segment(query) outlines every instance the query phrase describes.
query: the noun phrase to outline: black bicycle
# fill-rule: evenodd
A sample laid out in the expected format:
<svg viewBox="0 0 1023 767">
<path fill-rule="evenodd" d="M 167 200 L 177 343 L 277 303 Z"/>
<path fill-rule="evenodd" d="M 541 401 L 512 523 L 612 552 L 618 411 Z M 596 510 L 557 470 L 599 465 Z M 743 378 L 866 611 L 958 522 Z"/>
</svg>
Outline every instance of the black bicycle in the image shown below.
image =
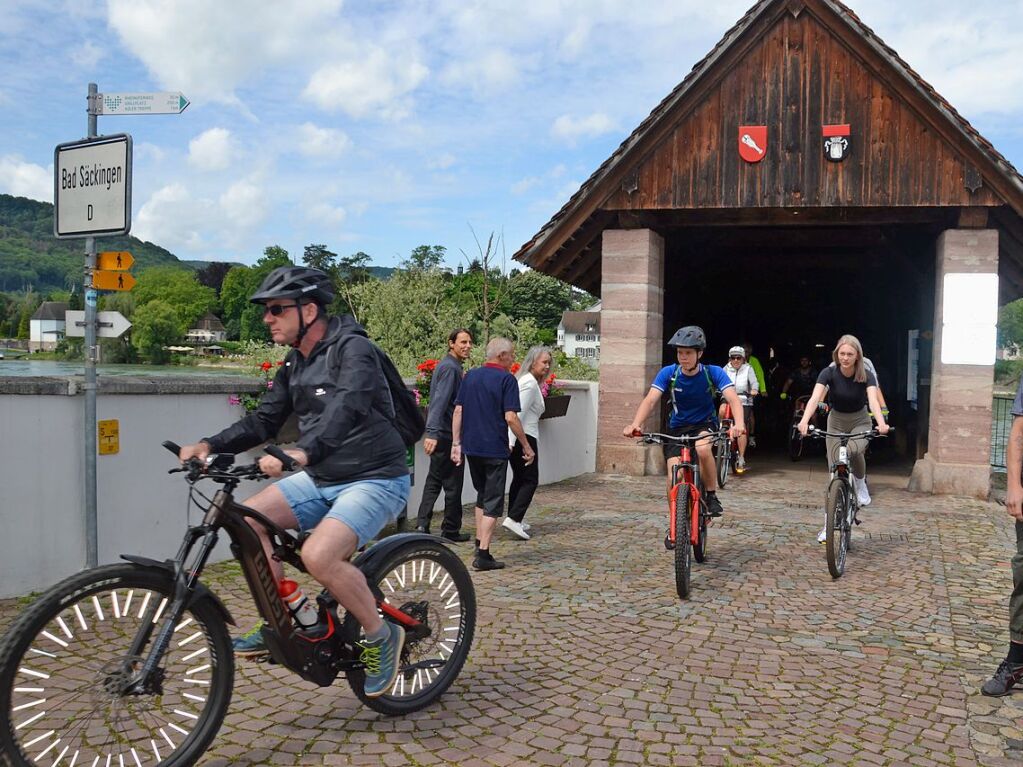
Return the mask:
<svg viewBox="0 0 1023 767">
<path fill-rule="evenodd" d="M 876 428 L 866 432 L 856 433 L 830 432 L 809 426 L 807 435 L 816 438 L 837 438 L 839 442 L 835 459 L 830 468 L 831 474 L 826 496 L 825 511 L 826 556 L 829 571 L 833 578 L 839 578 L 844 572 L 848 552 L 851 548 L 851 533 L 853 526 L 860 523 L 857 514 L 860 507 L 857 495 L 853 488 L 848 453 L 848 443 L 854 439 L 870 440 L 880 435 Z"/>
<path fill-rule="evenodd" d="M 0 754 L 2 763 L 20 766 L 83 765 L 87 767 L 154 765 L 181 767 L 198 761 L 220 728 L 233 694 L 234 660 L 227 625 L 235 623 L 225 606 L 199 579 L 222 530 L 227 533 L 263 622 L 262 631 L 271 659 L 317 685 L 329 686 L 341 672 L 360 701 L 378 712 L 393 715 L 410 713 L 433 703 L 456 679 L 467 657 L 474 634 L 476 607 L 473 583 L 462 561 L 436 538 L 423 534 L 399 534 L 384 539 L 357 555 L 354 563 L 365 574 L 383 619 L 403 625 L 406 635 L 397 681 L 381 698 L 364 695 L 365 666 L 359 661 L 360 624 L 325 590 L 315 598 L 324 630 L 313 637 L 293 624 L 259 539 L 245 518 L 256 519 L 271 532 L 275 558 L 305 572 L 299 552 L 303 538 L 280 528 L 255 511 L 234 501 L 233 494 L 241 481 L 264 478 L 257 465 L 233 466 L 233 455 L 211 455 L 205 464 L 194 459 L 175 471 L 186 472 L 190 502 L 206 501 L 202 523 L 188 528 L 176 557 L 164 562 L 124 555 L 125 562 L 81 572 L 52 587 L 18 617 L 0 644 Z M 209 499 L 195 486 L 206 479 L 221 486 Z M 272 445 L 266 451 L 293 468 L 290 457 Z M 163 445 L 177 456 L 179 447 L 168 441 Z"/>
</svg>

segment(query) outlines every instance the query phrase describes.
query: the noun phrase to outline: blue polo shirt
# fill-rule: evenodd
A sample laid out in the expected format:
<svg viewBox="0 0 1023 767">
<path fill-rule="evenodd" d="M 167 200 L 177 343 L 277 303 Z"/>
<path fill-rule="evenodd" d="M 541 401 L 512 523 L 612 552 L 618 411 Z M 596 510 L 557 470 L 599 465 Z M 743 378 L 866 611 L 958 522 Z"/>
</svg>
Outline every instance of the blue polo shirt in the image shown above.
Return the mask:
<svg viewBox="0 0 1023 767">
<path fill-rule="evenodd" d="M 508 430 L 504 415 L 509 411 L 517 413 L 520 409 L 518 384 L 515 378 L 501 366 L 489 363 L 482 367 L 472 369 L 465 375 L 454 404 L 462 406 L 461 448 L 464 454 L 478 457 L 507 459 L 509 455 Z"/>
<path fill-rule="evenodd" d="M 727 374 L 720 366 L 699 364 L 695 374 L 690 376 L 683 373 L 679 364 L 670 365 L 662 369 L 653 380 L 652 387 L 663 392 L 673 393 L 671 415 L 669 419 L 669 427 L 674 428 L 705 423 L 716 418 L 716 409 L 712 391 L 713 387 L 720 391 L 735 387 Z M 674 391 L 672 385 L 674 379 Z"/>
</svg>

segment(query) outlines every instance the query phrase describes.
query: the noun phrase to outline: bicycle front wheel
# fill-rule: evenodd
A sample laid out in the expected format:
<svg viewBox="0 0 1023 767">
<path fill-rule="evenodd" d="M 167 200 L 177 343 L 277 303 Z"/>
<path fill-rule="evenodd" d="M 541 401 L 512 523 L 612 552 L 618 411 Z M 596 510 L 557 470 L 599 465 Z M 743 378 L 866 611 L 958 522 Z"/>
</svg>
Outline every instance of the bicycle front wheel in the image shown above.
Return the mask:
<svg viewBox="0 0 1023 767">
<path fill-rule="evenodd" d="M 730 441 L 719 440 L 716 458 L 716 466 L 718 482 L 720 488 L 724 488 L 728 479 L 730 465 L 732 461 Z"/>
<path fill-rule="evenodd" d="M 848 526 L 849 488 L 845 481 L 837 478 L 832 480 L 828 488 L 826 506 L 826 549 L 828 568 L 833 578 L 840 578 L 845 568 L 849 531 Z"/>
<path fill-rule="evenodd" d="M 673 511 L 675 518 L 675 547 L 674 551 L 676 588 L 678 595 L 681 599 L 687 599 L 690 593 L 690 586 L 692 562 L 691 520 L 691 504 L 690 489 L 686 484 L 679 489 L 678 498 Z"/>
<path fill-rule="evenodd" d="M 429 634 L 418 639 L 407 636 L 400 658 L 401 667 L 393 687 L 382 696 L 372 698 L 364 695 L 365 675 L 363 669 L 350 669 L 345 673 L 352 690 L 363 703 L 374 710 L 389 715 L 407 714 L 423 708 L 438 699 L 456 679 L 467 657 L 473 639 L 476 616 L 475 593 L 471 578 L 463 563 L 450 549 L 439 543 L 414 541 L 397 549 L 365 576 L 374 595 L 428 626 Z M 351 613 L 345 615 L 343 629 L 346 640 L 353 645 L 364 637 L 362 628 Z"/>
<path fill-rule="evenodd" d="M 227 711 L 232 692 L 234 668 L 230 640 L 223 616 L 210 600 L 199 600 L 185 611 L 146 691 L 130 689 L 148 648 L 131 652 L 137 637 L 147 635 L 150 643 L 161 626 L 161 617 L 174 598 L 174 584 L 170 573 L 121 563 L 80 573 L 53 587 L 16 619 L 0 646 L 0 750 L 16 767 L 64 765 L 159 765 L 163 767 L 184 767 L 195 763 L 213 740 Z"/>
</svg>

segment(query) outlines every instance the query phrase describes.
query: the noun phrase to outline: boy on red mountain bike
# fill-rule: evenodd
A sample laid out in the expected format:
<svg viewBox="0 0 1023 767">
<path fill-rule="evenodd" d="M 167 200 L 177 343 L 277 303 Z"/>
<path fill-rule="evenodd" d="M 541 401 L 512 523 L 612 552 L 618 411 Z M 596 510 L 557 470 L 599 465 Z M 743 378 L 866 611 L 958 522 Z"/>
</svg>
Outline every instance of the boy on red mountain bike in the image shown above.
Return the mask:
<svg viewBox="0 0 1023 767">
<path fill-rule="evenodd" d="M 667 433 L 676 436 L 709 434 L 718 428 L 714 393 L 719 391 L 731 407 L 735 422 L 729 433 L 729 438 L 736 438 L 745 432 L 744 411 L 734 385 L 722 368 L 714 365 L 703 365 L 700 360 L 706 347 L 706 335 L 699 326 L 685 326 L 678 330 L 667 344 L 676 348 L 678 363 L 662 368 L 655 378 L 648 393 L 638 407 L 632 422 L 622 432 L 627 437 L 633 437 L 660 402 L 666 392 L 670 397 L 671 409 Z M 716 495 L 717 485 L 712 438 L 697 441 L 696 448 L 704 485 L 708 513 L 713 517 L 720 517 L 724 511 Z M 669 494 L 671 490 L 673 467 L 680 462 L 680 446 L 663 445 L 667 468 Z"/>
</svg>

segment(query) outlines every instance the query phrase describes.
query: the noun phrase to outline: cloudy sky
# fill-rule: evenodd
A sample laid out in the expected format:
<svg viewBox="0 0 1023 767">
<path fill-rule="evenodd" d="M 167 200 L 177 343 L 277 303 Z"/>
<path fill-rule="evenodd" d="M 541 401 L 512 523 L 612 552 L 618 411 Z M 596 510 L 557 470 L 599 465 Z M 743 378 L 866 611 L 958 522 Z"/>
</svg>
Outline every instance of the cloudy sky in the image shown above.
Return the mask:
<svg viewBox="0 0 1023 767">
<path fill-rule="evenodd" d="M 130 132 L 134 141 L 133 234 L 166 247 L 181 258 L 253 262 L 268 244 L 280 244 L 297 259 L 307 243 L 322 243 L 342 255 L 364 250 L 376 265 L 394 265 L 419 244 L 445 245 L 451 266 L 476 252 L 472 232 L 503 234 L 507 256 L 528 240 L 748 8 L 753 0 L 298 0 L 284 3 L 255 0 L 5 0 L 0 37 L 0 192 L 52 201 L 53 146 L 86 135 L 85 95 L 90 81 L 102 92 L 181 91 L 192 103 L 181 116 L 100 116 L 99 133 Z M 960 110 L 1016 167 L 1023 167 L 1023 65 L 1023 0 L 849 0 L 860 17 Z"/>
</svg>

